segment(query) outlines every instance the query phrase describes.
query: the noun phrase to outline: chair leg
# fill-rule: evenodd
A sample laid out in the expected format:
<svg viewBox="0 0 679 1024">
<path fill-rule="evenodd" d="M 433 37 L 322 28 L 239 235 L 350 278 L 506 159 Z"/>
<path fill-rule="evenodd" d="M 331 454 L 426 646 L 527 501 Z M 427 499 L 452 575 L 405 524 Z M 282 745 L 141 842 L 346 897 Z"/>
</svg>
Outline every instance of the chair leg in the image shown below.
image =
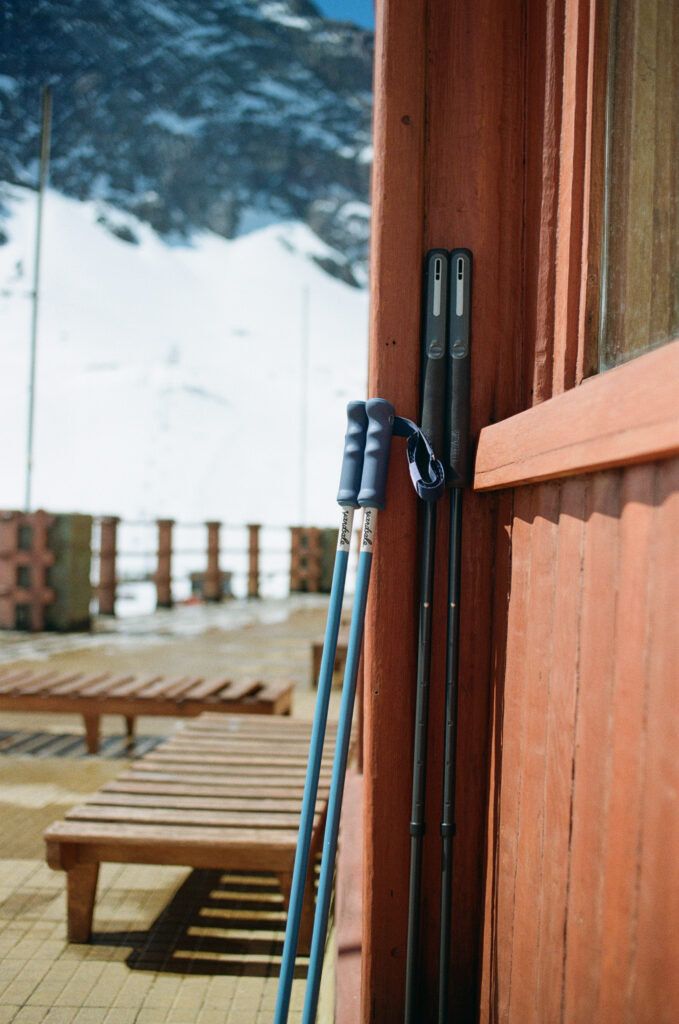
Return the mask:
<svg viewBox="0 0 679 1024">
<path fill-rule="evenodd" d="M 135 716 L 127 715 L 123 717 L 125 717 L 127 736 L 131 738 L 134 736 L 135 724 Z"/>
<path fill-rule="evenodd" d="M 67 871 L 67 933 L 69 942 L 87 943 L 90 939 L 99 867 L 99 863 L 89 864 L 77 864 Z"/>
<path fill-rule="evenodd" d="M 87 751 L 91 754 L 97 753 L 99 746 L 99 735 L 100 715 L 83 715 L 85 726 Z"/>
</svg>

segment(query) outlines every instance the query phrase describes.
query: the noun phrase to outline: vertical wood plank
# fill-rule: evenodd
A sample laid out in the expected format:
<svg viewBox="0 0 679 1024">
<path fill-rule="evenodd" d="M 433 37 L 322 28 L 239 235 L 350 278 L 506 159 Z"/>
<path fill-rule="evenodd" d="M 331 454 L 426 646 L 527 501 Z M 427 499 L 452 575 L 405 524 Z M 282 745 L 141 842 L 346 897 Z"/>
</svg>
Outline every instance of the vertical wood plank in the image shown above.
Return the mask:
<svg viewBox="0 0 679 1024">
<path fill-rule="evenodd" d="M 610 778 L 611 711 L 618 567 L 619 474 L 607 471 L 592 478 L 585 546 L 580 664 L 576 724 L 576 745 L 571 810 L 571 842 L 568 886 L 562 1020 L 584 1022 L 592 1019 L 591 1010 L 598 1002 L 603 935 L 602 930 L 603 881 L 601 871 L 603 848 L 602 820 L 606 819 Z"/>
<path fill-rule="evenodd" d="M 679 1017 L 679 947 L 677 943 L 677 923 L 679 919 L 679 761 L 677 757 L 679 746 L 679 638 L 677 623 L 679 600 L 679 458 L 659 464 L 657 487 L 658 510 L 655 520 L 649 594 L 650 641 L 648 651 L 648 689 L 644 724 L 647 731 L 640 828 L 638 839 L 639 863 L 636 881 L 638 912 L 632 969 L 630 973 L 630 1004 L 624 1019 L 629 1022 L 652 1021 L 656 1024 L 673 1024 Z"/>
<path fill-rule="evenodd" d="M 515 886 L 524 743 L 523 737 L 525 705 L 523 694 L 525 682 L 524 665 L 527 649 L 527 626 L 528 590 L 531 571 L 531 536 L 534 488 L 523 488 L 515 491 L 512 543 L 511 601 L 509 607 L 507 649 L 502 730 L 502 767 L 500 779 L 500 800 L 497 869 L 494 949 L 492 961 L 483 967 L 492 973 L 486 984 L 491 997 L 486 1020 L 507 1020 L 511 986 L 513 954 L 512 946 L 515 903 Z"/>
<path fill-rule="evenodd" d="M 565 3 L 565 23 L 563 105 L 560 147 L 560 167 L 556 256 L 554 345 L 552 394 L 559 394 L 575 385 L 580 324 L 581 276 L 583 252 L 583 233 L 587 220 L 584 209 L 585 183 L 582 171 L 586 157 L 587 127 L 591 117 L 590 68 L 595 6 L 593 0 L 579 0 L 579 3 Z"/>
<path fill-rule="evenodd" d="M 486 852 L 484 866 L 484 914 L 480 988 L 479 1017 L 481 1024 L 485 1024 L 492 1019 L 492 1005 L 496 992 L 494 976 L 496 942 L 497 938 L 496 922 L 498 864 L 498 845 L 502 770 L 503 716 L 508 630 L 508 612 L 511 581 L 511 536 L 514 500 L 514 491 L 500 493 L 496 528 L 495 587 L 493 643 L 493 662 L 489 716 L 489 796 L 486 829 Z"/>
<path fill-rule="evenodd" d="M 620 524 L 620 565 L 611 710 L 610 794 L 606 819 L 600 819 L 600 828 L 605 837 L 605 848 L 600 870 L 603 880 L 602 933 L 605 937 L 600 965 L 601 985 L 598 1006 L 590 1009 L 602 1019 L 624 1021 L 634 935 L 635 884 L 644 741 L 644 705 L 646 692 L 648 629 L 648 571 L 653 529 L 653 505 L 655 466 L 630 467 L 625 471 L 622 486 L 622 508 Z"/>
<path fill-rule="evenodd" d="M 653 265 L 654 216 L 654 191 L 656 144 L 655 139 L 657 4 L 633 4 L 633 26 L 628 49 L 620 52 L 620 75 L 629 76 L 632 86 L 628 114 L 630 122 L 629 149 L 622 155 L 628 164 L 628 191 L 623 221 L 620 226 L 624 274 L 621 291 L 616 297 L 621 313 L 622 332 L 618 340 L 629 354 L 647 341 L 650 324 L 651 302 L 650 272 Z"/>
<path fill-rule="evenodd" d="M 658 0 L 657 11 L 655 49 L 654 172 L 652 210 L 653 227 L 652 234 L 652 256 L 650 268 L 650 312 L 647 338 L 651 342 L 671 336 L 672 330 L 671 316 L 673 281 L 676 265 L 672 265 L 671 238 L 671 206 L 678 201 L 672 190 L 672 136 L 679 134 L 676 122 L 677 95 L 672 92 L 674 65 L 679 63 L 677 52 L 679 39 L 674 35 L 676 4 L 673 0 Z"/>
<path fill-rule="evenodd" d="M 415 667 L 415 597 L 417 586 L 416 548 L 417 526 L 416 504 L 403 458 L 398 458 L 396 441 L 388 481 L 386 509 L 380 516 L 366 617 L 364 652 L 364 850 L 361 1021 L 387 1022 L 398 1019 L 403 1001 L 409 843 L 408 833 L 412 740 L 411 729 Z M 373 133 L 375 154 L 372 184 L 371 285 L 369 392 L 392 401 L 398 413 L 417 419 L 419 360 L 420 285 L 423 240 L 423 177 L 425 110 L 425 0 L 395 5 L 376 0 L 375 100 Z"/>
<path fill-rule="evenodd" d="M 526 225 L 525 248 L 525 338 L 522 408 L 550 399 L 552 392 L 554 341 L 554 307 L 556 264 L 556 233 L 559 187 L 559 145 L 563 91 L 564 33 L 564 5 L 556 0 L 527 6 L 526 153 L 525 213 Z"/>
<path fill-rule="evenodd" d="M 544 801 L 550 673 L 554 619 L 554 582 L 559 492 L 558 484 L 546 484 L 536 488 L 535 514 L 531 531 L 531 570 L 528 583 L 527 632 L 523 697 L 524 712 L 522 781 L 519 807 L 514 919 L 513 965 L 509 995 L 509 1018 L 527 1024 L 534 1020 L 539 944 L 539 899 L 542 882 L 542 864 L 545 839 Z"/>
<path fill-rule="evenodd" d="M 572 478 L 562 484 L 555 571 L 554 619 L 547 719 L 547 741 L 544 786 L 544 840 L 542 854 L 542 872 L 539 896 L 539 919 L 536 962 L 537 973 L 534 998 L 534 1020 L 539 1023 L 559 1020 L 562 996 L 562 980 L 570 824 L 570 801 L 574 752 L 576 696 L 579 665 L 579 635 L 581 618 L 582 574 L 585 528 L 585 511 L 589 481 L 585 478 Z"/>
</svg>

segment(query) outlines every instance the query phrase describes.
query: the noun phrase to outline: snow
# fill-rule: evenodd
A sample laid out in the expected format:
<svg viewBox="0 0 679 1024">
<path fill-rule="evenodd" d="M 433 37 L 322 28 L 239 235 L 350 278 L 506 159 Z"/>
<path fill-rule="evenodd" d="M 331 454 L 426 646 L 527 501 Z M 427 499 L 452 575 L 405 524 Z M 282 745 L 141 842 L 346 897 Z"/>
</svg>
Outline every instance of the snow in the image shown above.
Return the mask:
<svg viewBox="0 0 679 1024">
<path fill-rule="evenodd" d="M 5 75 L 0 74 L 0 91 L 9 96 L 13 96 L 17 94 L 20 88 L 19 83 L 15 78 Z"/>
<path fill-rule="evenodd" d="M 179 115 L 174 111 L 158 109 L 150 114 L 146 119 L 146 124 L 156 124 L 172 134 L 183 136 L 196 136 L 204 126 L 206 122 L 206 118 L 201 116 L 186 118 Z"/>
<path fill-rule="evenodd" d="M 288 27 L 304 31 L 310 30 L 312 26 L 310 19 L 291 14 L 287 3 L 280 2 L 280 0 L 267 0 L 263 2 L 260 0 L 259 9 L 259 14 L 271 20 L 279 23 Z"/>
<path fill-rule="evenodd" d="M 102 202 L 78 202 L 50 190 L 45 196 L 37 356 L 33 507 L 119 516 L 130 519 L 166 516 L 188 523 L 214 519 L 233 524 L 255 522 L 276 526 L 305 522 L 323 526 L 337 523 L 336 495 L 348 401 L 366 395 L 368 294 L 329 277 L 310 257 L 331 253 L 303 223 L 271 224 L 231 241 L 207 233 L 196 236 L 190 245 L 167 245 L 145 224 L 109 207 L 102 218 Z M 3 186 L 0 193 L 10 217 L 2 223 L 10 242 L 0 248 L 0 434 L 2 441 L 0 508 L 22 508 L 24 503 L 36 195 L 25 188 Z M 105 222 L 128 224 L 140 244 L 130 245 L 108 231 Z"/>
</svg>

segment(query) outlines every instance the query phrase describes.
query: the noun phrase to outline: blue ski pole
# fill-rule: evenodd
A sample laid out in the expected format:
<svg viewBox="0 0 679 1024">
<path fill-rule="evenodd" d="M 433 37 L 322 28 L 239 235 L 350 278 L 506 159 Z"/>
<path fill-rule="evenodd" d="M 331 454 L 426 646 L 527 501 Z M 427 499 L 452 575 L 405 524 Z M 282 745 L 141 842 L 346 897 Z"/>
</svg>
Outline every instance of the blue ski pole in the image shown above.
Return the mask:
<svg viewBox="0 0 679 1024">
<path fill-rule="evenodd" d="M 314 1024 L 316 1018 L 333 881 L 343 792 L 350 742 L 352 715 L 355 696 L 374 541 L 377 509 L 384 509 L 386 481 L 394 416 L 392 404 L 382 398 L 367 401 L 368 425 L 359 503 L 365 509 L 355 595 L 347 653 L 323 847 L 303 1017 L 303 1024 Z"/>
<path fill-rule="evenodd" d="M 349 402 L 347 409 L 347 428 L 337 501 L 342 510 L 342 515 L 332 581 L 322 659 L 319 674 L 317 697 L 295 860 L 291 888 L 274 1023 L 283 1024 L 287 1021 L 302 912 L 305 883 L 309 866 L 309 854 L 327 718 L 352 532 L 354 512 L 357 507 L 363 469 L 364 451 L 368 420 L 365 401 Z"/>
</svg>

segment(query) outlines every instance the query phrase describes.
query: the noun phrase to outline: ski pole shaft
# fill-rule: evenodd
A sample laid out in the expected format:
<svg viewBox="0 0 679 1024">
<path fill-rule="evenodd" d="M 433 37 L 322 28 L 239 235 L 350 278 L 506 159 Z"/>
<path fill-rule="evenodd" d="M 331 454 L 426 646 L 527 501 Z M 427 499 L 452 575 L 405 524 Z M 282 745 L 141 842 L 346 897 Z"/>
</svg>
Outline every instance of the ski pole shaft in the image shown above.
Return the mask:
<svg viewBox="0 0 679 1024">
<path fill-rule="evenodd" d="M 470 251 L 461 249 L 451 252 L 450 269 L 450 301 L 449 334 L 447 347 L 449 365 L 447 407 L 448 462 L 446 472 L 451 491 L 449 537 L 448 592 L 445 699 L 443 791 L 441 823 L 441 899 L 440 918 L 438 1024 L 447 1024 L 449 1013 L 449 990 L 452 902 L 453 844 L 455 832 L 455 793 L 456 775 L 459 642 L 462 517 L 462 490 L 470 481 L 471 472 L 469 435 L 471 366 L 470 338 L 472 257 Z"/>
<path fill-rule="evenodd" d="M 327 718 L 352 531 L 354 511 L 358 506 L 358 498 L 362 477 L 365 444 L 368 420 L 364 402 L 350 402 L 347 408 L 347 427 L 337 500 L 342 512 L 329 604 L 322 659 L 319 674 L 317 696 L 294 867 L 274 1020 L 275 1024 L 283 1024 L 287 1021 L 302 912 L 305 883 L 309 866 L 309 854 Z"/>
<path fill-rule="evenodd" d="M 421 588 L 418 636 L 417 672 L 412 795 L 410 829 L 410 866 L 406 966 L 405 1021 L 409 1024 L 417 1020 L 417 976 L 419 957 L 419 938 L 422 844 L 425 828 L 426 761 L 428 740 L 428 717 L 431 647 L 431 624 L 434 570 L 434 549 L 436 522 L 436 505 L 428 501 L 425 505 L 422 538 Z"/>
<path fill-rule="evenodd" d="M 441 905 L 440 916 L 438 1024 L 445 1024 L 448 1020 L 450 942 L 453 856 L 453 840 L 455 832 L 455 801 L 458 677 L 460 568 L 462 492 L 455 487 L 451 493 L 447 639 L 443 785 L 441 828 Z"/>
<path fill-rule="evenodd" d="M 359 504 L 365 509 L 355 595 L 350 629 L 327 814 L 303 1016 L 303 1024 L 314 1024 L 316 1018 L 335 865 L 341 808 L 351 735 L 351 728 L 375 535 L 377 510 L 384 508 L 386 480 L 394 415 L 391 403 L 381 399 L 373 399 L 365 403 L 369 421 Z"/>
</svg>

